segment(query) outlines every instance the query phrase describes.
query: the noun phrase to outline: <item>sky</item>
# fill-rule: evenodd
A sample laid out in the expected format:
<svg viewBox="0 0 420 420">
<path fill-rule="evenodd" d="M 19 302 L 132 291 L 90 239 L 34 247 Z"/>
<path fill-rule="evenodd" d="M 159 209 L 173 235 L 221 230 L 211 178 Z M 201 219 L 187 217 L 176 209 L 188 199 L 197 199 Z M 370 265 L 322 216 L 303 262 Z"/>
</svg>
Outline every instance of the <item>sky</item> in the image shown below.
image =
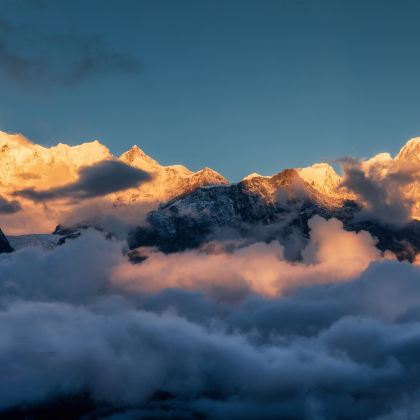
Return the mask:
<svg viewBox="0 0 420 420">
<path fill-rule="evenodd" d="M 88 0 L 0 0 L 0 130 L 22 133 L 37 143 L 49 146 L 61 141 L 72 145 L 99 138 L 117 156 L 135 144 L 163 164 L 182 163 L 194 170 L 209 166 L 234 181 L 252 172 L 271 174 L 287 167 L 305 166 L 318 161 L 332 161 L 349 154 L 356 157 L 367 157 L 382 151 L 396 152 L 410 138 L 420 135 L 420 24 L 420 2 L 413 0 L 213 0 Z"/>
</svg>

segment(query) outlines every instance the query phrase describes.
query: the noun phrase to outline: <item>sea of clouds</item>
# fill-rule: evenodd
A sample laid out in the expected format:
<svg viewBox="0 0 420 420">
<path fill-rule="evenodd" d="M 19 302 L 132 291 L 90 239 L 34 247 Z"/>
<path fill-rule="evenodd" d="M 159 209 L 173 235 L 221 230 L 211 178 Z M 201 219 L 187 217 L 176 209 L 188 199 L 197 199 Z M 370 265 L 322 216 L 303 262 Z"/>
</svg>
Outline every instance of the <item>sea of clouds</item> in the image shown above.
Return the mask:
<svg viewBox="0 0 420 420">
<path fill-rule="evenodd" d="M 381 254 L 375 246 L 375 240 L 366 232 L 346 232 L 339 221 L 315 217 L 310 222 L 310 238 L 302 253 L 302 261 L 292 262 L 285 258 L 283 248 L 278 242 L 245 244 L 228 247 L 216 241 L 205 248 L 166 255 L 151 247 L 140 250 L 145 259 L 140 265 L 128 262 L 124 242 L 106 239 L 102 233 L 89 229 L 79 238 L 49 251 L 27 247 L 14 253 L 0 255 L 0 410 L 43 404 L 65 395 L 87 395 L 100 407 L 114 407 L 112 412 L 101 411 L 96 418 L 203 418 L 372 419 L 414 419 L 420 417 L 420 264 L 395 261 L 391 254 Z"/>
</svg>

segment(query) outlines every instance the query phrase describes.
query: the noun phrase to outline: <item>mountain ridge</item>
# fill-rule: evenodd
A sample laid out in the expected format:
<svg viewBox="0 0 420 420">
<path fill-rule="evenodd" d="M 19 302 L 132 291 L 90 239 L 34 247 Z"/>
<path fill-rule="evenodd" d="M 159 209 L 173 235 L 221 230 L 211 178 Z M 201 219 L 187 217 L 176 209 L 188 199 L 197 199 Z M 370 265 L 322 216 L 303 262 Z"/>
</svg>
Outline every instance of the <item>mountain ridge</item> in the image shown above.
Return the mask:
<svg viewBox="0 0 420 420">
<path fill-rule="evenodd" d="M 15 190 L 24 187 L 49 188 L 67 183 L 75 180 L 79 169 L 84 166 L 91 165 L 102 160 L 118 160 L 132 166 L 150 173 L 153 177 L 152 181 L 137 188 L 117 194 L 111 198 L 118 205 L 131 204 L 138 201 L 165 201 L 177 196 L 187 193 L 200 186 L 229 183 L 224 177 L 215 171 L 205 167 L 198 171 L 194 172 L 182 165 L 163 166 L 135 145 L 118 157 L 114 156 L 109 149 L 97 140 L 83 143 L 79 145 L 71 146 L 62 143 L 49 147 L 45 147 L 31 142 L 20 134 L 8 134 L 0 131 L 0 194 L 8 195 Z"/>
<path fill-rule="evenodd" d="M 285 169 L 269 177 L 253 173 L 236 183 L 231 183 L 219 173 L 207 167 L 195 172 L 182 165 L 162 165 L 135 145 L 118 157 L 114 156 L 107 147 L 96 140 L 75 146 L 71 146 L 60 143 L 49 148 L 32 143 L 22 135 L 0 132 L 0 197 L 11 198 L 15 189 L 25 187 L 48 188 L 74 181 L 78 176 L 78 170 L 83 166 L 109 159 L 117 160 L 151 174 L 152 180 L 137 187 L 109 195 L 106 199 L 113 208 L 128 207 L 134 204 L 152 203 L 151 211 L 147 213 L 147 221 L 155 232 L 151 235 L 160 236 L 158 243 L 167 240 L 169 248 L 189 247 L 189 239 L 180 240 L 184 245 L 174 245 L 175 238 L 166 238 L 168 232 L 182 231 L 182 235 L 191 238 L 196 232 L 199 238 L 211 228 L 223 226 L 238 226 L 244 223 L 264 224 L 281 223 L 286 219 L 306 230 L 307 219 L 316 214 L 326 217 L 336 217 L 348 224 L 350 230 L 361 224 L 349 222 L 358 207 L 355 201 L 355 194 L 343 186 L 344 179 L 329 163 L 316 163 L 308 167 Z M 366 161 L 360 161 L 360 168 L 367 174 L 374 168 L 380 168 L 381 177 L 404 165 L 418 167 L 420 152 L 420 138 L 414 138 L 407 142 L 395 157 L 385 153 L 378 154 Z M 419 209 L 420 186 L 417 181 L 407 187 L 408 195 Z M 14 215 L 1 215 L 2 227 L 7 229 Z M 16 216 L 25 219 L 25 209 L 35 206 L 27 201 L 23 203 L 24 210 Z M 60 208 L 56 203 L 57 224 L 61 224 Z M 45 218 L 38 204 L 36 218 Z M 145 243 L 137 240 L 131 240 L 133 246 Z M 81 220 L 82 226 L 87 221 Z"/>
</svg>

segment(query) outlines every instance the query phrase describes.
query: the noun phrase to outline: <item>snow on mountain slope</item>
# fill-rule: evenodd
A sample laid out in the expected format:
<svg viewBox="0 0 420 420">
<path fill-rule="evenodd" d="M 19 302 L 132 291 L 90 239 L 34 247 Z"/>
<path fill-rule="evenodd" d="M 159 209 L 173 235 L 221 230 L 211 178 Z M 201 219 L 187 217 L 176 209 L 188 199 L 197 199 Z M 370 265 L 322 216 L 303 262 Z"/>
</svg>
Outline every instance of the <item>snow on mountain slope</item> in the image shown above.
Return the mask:
<svg viewBox="0 0 420 420">
<path fill-rule="evenodd" d="M 334 196 L 339 197 L 343 195 L 343 193 L 339 191 L 339 187 L 342 182 L 342 179 L 329 164 L 325 163 L 318 163 L 309 167 L 303 168 L 298 169 L 298 172 L 302 179 L 312 186 L 318 191 L 329 196 Z"/>
<path fill-rule="evenodd" d="M 199 246 L 216 230 L 224 228 L 226 238 L 231 233 L 243 235 L 247 230 L 264 231 L 270 235 L 279 229 L 289 230 L 291 223 L 301 228 L 312 215 L 317 214 L 327 217 L 338 217 L 345 220 L 351 213 L 352 209 L 346 206 L 341 197 L 329 196 L 321 192 L 302 178 L 299 169 L 287 169 L 269 177 L 255 175 L 247 178 L 236 184 L 212 186 L 200 188 L 185 196 L 162 205 L 156 210 L 148 213 L 148 227 L 140 227 L 129 236 L 129 243 L 132 248 L 139 246 L 157 246 L 166 251 L 171 252 Z M 290 231 L 284 235 L 292 234 Z"/>
<path fill-rule="evenodd" d="M 256 177 L 269 178 L 271 177 L 269 176 L 264 176 L 258 173 L 254 172 L 255 173 L 252 173 L 244 177 L 241 181 L 249 180 Z"/>
<path fill-rule="evenodd" d="M 28 247 L 33 247 L 40 248 L 44 250 L 49 250 L 54 249 L 57 245 L 61 237 L 59 235 L 49 234 L 28 234 L 30 235 L 9 236 L 8 239 L 10 244 L 15 250 L 19 250 Z"/>
<path fill-rule="evenodd" d="M 384 179 L 389 175 L 410 173 L 414 181 L 402 187 L 404 193 L 406 198 L 414 203 L 412 217 L 420 220 L 420 137 L 409 140 L 394 158 L 388 153 L 380 153 L 369 159 L 360 161 L 360 167 L 365 173 L 367 177 L 374 177 L 379 182 Z M 302 181 L 316 190 L 320 198 L 322 195 L 324 200 L 331 201 L 331 203 L 342 203 L 346 200 L 354 200 L 356 195 L 342 186 L 343 179 L 328 163 L 317 163 L 309 167 L 301 168 L 296 169 L 299 182 L 295 182 L 295 189 L 301 190 Z M 255 172 L 242 179 L 248 181 L 255 179 L 270 179 L 273 177 L 263 177 Z"/>
<path fill-rule="evenodd" d="M 274 231 L 279 239 L 289 235 L 293 236 L 293 229 L 299 229 L 304 233 L 308 230 L 307 221 L 315 214 L 328 218 L 333 217 L 340 219 L 348 230 L 368 230 L 378 239 L 378 247 L 383 251 L 390 248 L 399 258 L 413 260 L 420 249 L 420 223 L 415 221 L 400 229 L 387 225 L 383 225 L 376 219 L 361 221 L 355 217 L 361 208 L 359 202 L 355 202 L 356 194 L 347 190 L 342 186 L 343 180 L 329 164 L 321 163 L 306 168 L 286 169 L 272 176 L 263 176 L 253 173 L 236 184 L 199 188 L 190 194 L 162 205 L 148 216 L 148 226 L 141 226 L 129 236 L 130 247 L 145 246 L 157 246 L 166 252 L 171 252 L 200 246 L 207 241 L 211 241 L 215 234 L 222 229 L 226 238 L 230 234 L 247 237 L 249 231 L 257 232 L 260 241 L 262 232 L 267 235 L 263 240 L 272 240 Z M 395 158 L 386 153 L 381 153 L 366 161 L 360 162 L 360 169 L 365 172 L 367 179 L 365 183 L 378 183 L 380 189 L 382 179 L 384 189 L 389 181 L 388 176 L 395 182 L 419 171 L 418 156 L 418 139 L 409 142 Z M 419 180 L 417 176 L 406 191 L 408 200 L 419 196 Z M 405 181 L 400 184 L 405 186 Z"/>
<path fill-rule="evenodd" d="M 297 189 L 301 189 L 303 184 L 308 188 L 312 190 L 316 190 L 318 195 L 325 195 L 330 200 L 341 202 L 346 199 L 352 198 L 353 196 L 341 186 L 343 179 L 340 175 L 336 173 L 332 166 L 327 163 L 316 163 L 311 166 L 300 168 L 293 168 L 295 180 L 294 184 Z M 263 176 L 257 173 L 252 173 L 242 179 L 242 181 L 251 181 L 252 179 L 267 180 L 273 179 L 279 174 L 272 176 Z"/>
<path fill-rule="evenodd" d="M 299 196 L 310 196 L 316 201 L 320 201 L 325 202 L 327 206 L 332 207 L 342 205 L 344 200 L 353 198 L 352 194 L 341 187 L 343 180 L 328 163 L 318 163 L 309 167 L 288 169 L 272 176 L 264 176 L 254 173 L 249 175 L 242 180 L 245 184 L 249 186 L 250 190 L 255 190 L 259 188 L 253 185 L 260 185 L 263 190 L 271 190 L 271 195 L 276 194 L 280 187 L 283 192 L 287 191 L 288 199 L 290 199 L 294 194 L 294 198 L 299 198 Z"/>
<path fill-rule="evenodd" d="M 77 172 L 82 166 L 91 165 L 99 161 L 107 159 L 115 159 L 107 147 L 103 145 L 97 140 L 73 146 L 60 143 L 55 146 L 48 148 L 32 143 L 21 135 L 10 135 L 6 133 L 0 132 L 0 184 L 6 195 L 9 190 L 26 187 L 46 188 L 71 182 L 77 177 Z M 146 200 L 165 201 L 177 195 L 189 192 L 198 186 L 227 183 L 226 179 L 216 172 L 207 167 L 195 173 L 181 165 L 163 166 L 146 154 L 138 146 L 133 146 L 130 150 L 122 154 L 118 159 L 132 166 L 139 168 L 152 174 L 153 179 L 147 186 L 132 190 L 128 202 L 136 201 L 137 197 Z M 123 195 L 119 195 L 120 199 L 127 198 Z"/>
<path fill-rule="evenodd" d="M 416 163 L 420 163 L 420 137 L 418 137 L 410 140 L 405 144 L 395 158 L 396 160 L 401 161 L 408 161 Z"/>
<path fill-rule="evenodd" d="M 135 144 L 131 149 L 122 154 L 119 159 L 128 164 L 148 172 L 155 172 L 160 170 L 161 166 L 158 162 L 149 156 Z M 192 172 L 185 168 L 190 174 Z"/>
<path fill-rule="evenodd" d="M 255 241 L 269 242 L 277 239 L 286 247 L 288 254 L 296 256 L 296 237 L 303 238 L 309 231 L 308 222 L 315 214 L 328 219 L 333 217 L 342 221 L 346 230 L 355 231 L 365 230 L 369 232 L 378 240 L 377 247 L 382 251 L 391 250 L 398 258 L 413 261 L 420 250 L 420 222 L 413 221 L 399 230 L 383 225 L 376 220 L 361 221 L 356 217 L 360 208 L 355 202 L 319 192 L 314 186 L 303 180 L 299 169 L 287 169 L 271 177 L 262 177 L 254 176 L 235 184 L 199 188 L 190 194 L 162 205 L 148 214 L 147 223 L 139 226 L 130 233 L 128 239 L 129 246 L 133 249 L 144 246 L 156 247 L 168 253 L 205 246 L 215 240 L 251 243 Z"/>
<path fill-rule="evenodd" d="M 60 143 L 55 146 L 48 148 L 32 143 L 21 135 L 9 135 L 0 131 L 0 180 L 2 186 L 14 186 L 19 187 L 36 185 L 39 188 L 45 188 L 68 182 L 76 178 L 78 169 L 82 166 L 90 165 L 101 160 L 113 158 L 110 150 L 97 141 L 90 142 L 75 146 L 70 146 Z"/>
</svg>

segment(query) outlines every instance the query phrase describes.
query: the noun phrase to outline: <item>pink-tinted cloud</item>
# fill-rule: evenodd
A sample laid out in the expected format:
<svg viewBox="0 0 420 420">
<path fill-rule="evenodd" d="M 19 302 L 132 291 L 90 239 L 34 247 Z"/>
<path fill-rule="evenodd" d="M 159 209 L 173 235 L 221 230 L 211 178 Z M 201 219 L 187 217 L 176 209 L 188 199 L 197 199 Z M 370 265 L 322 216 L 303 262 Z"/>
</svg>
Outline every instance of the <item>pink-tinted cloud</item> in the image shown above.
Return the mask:
<svg viewBox="0 0 420 420">
<path fill-rule="evenodd" d="M 114 268 L 112 276 L 114 282 L 130 289 L 153 292 L 170 287 L 177 287 L 193 290 L 202 290 L 220 294 L 237 292 L 239 296 L 245 293 L 256 293 L 269 296 L 276 296 L 295 286 L 316 283 L 332 283 L 353 278 L 361 273 L 372 262 L 382 258 L 381 254 L 375 246 L 375 239 L 367 232 L 358 233 L 345 231 L 341 222 L 335 219 L 326 220 L 315 216 L 310 222 L 310 242 L 303 251 L 303 263 L 290 263 L 283 257 L 283 248 L 278 242 L 264 243 L 257 243 L 237 249 L 230 253 L 222 252 L 210 254 L 197 250 L 187 251 L 168 255 L 152 249 L 141 250 L 148 258 L 140 265 L 123 264 Z"/>
</svg>

